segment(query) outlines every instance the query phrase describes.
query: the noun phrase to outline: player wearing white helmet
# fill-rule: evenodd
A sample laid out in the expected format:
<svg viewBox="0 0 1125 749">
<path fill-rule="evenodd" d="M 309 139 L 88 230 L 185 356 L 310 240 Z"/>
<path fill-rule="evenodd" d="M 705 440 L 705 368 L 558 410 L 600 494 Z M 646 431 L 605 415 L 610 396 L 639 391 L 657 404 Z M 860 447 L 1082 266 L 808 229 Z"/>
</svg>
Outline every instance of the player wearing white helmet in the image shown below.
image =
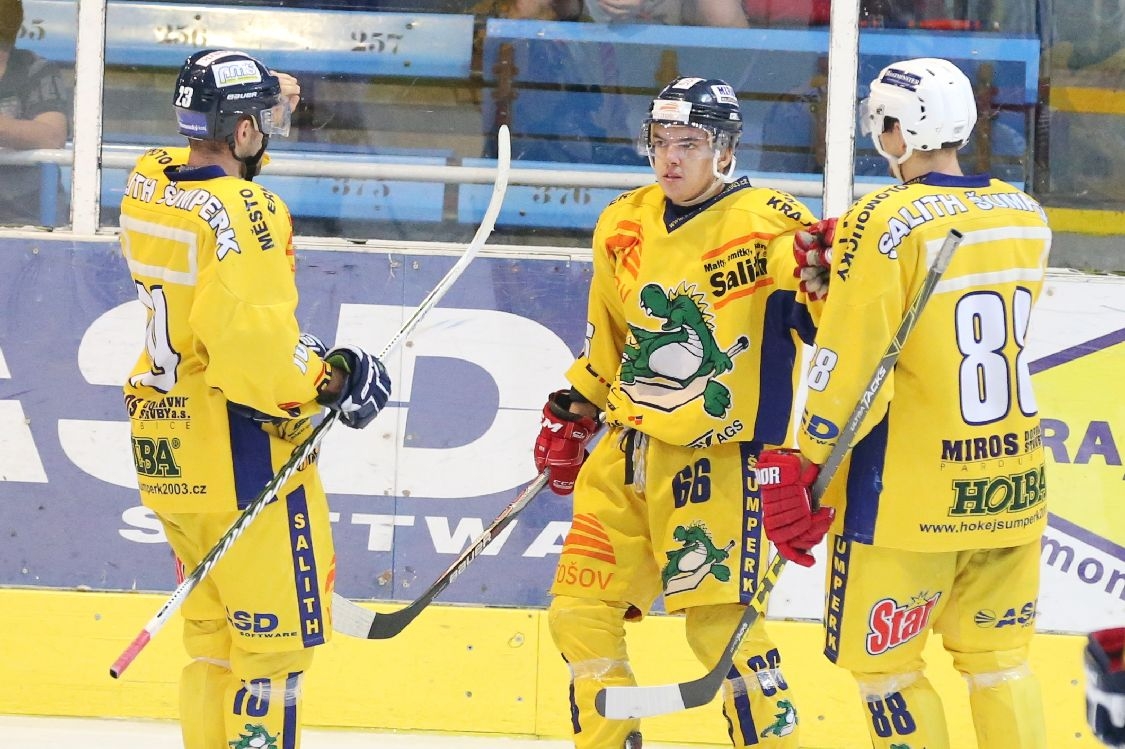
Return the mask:
<svg viewBox="0 0 1125 749">
<path fill-rule="evenodd" d="M 574 742 L 581 749 L 639 748 L 638 720 L 606 720 L 595 710 L 595 696 L 602 686 L 635 684 L 626 653 L 625 622 L 642 618 L 661 594 L 669 611 L 686 611 L 686 639 L 702 664 L 711 669 L 720 657 L 761 577 L 765 559 L 753 463 L 763 446 L 785 443 L 791 418 L 796 354 L 801 340 L 812 341 L 813 321 L 798 291 L 791 248 L 793 233 L 814 221 L 808 209 L 790 195 L 734 177 L 735 153 L 743 119 L 735 91 L 722 80 L 688 77 L 674 80 L 657 95 L 641 128 L 640 147 L 649 157 L 658 183 L 621 195 L 601 213 L 593 237 L 594 258 L 585 349 L 566 373 L 571 388 L 550 395 L 534 454 L 538 469 L 550 468 L 551 485 L 558 494 L 574 494 L 573 522 L 560 556 L 549 614 L 551 634 L 570 667 Z M 781 669 L 782 658 L 760 619 L 743 640 L 723 687 L 723 705 L 734 747 L 798 747 L 797 711 Z M 585 459 L 598 412 L 605 412 L 608 432 Z"/>
<path fill-rule="evenodd" d="M 944 152 L 945 160 L 968 142 L 977 118 L 976 102 L 970 81 L 961 70 L 947 60 L 935 58 L 920 58 L 889 66 L 871 83 L 869 96 L 861 104 L 861 132 L 872 137 L 875 148 L 889 163 L 895 178 L 902 180 L 901 166 L 915 154 L 932 154 Z M 893 139 L 896 124 L 903 147 L 896 148 Z M 885 145 L 882 136 L 885 132 L 891 135 Z"/>
<path fill-rule="evenodd" d="M 286 134 L 290 108 L 300 91 L 293 78 L 272 72 L 251 56 L 230 50 L 208 50 L 187 58 L 175 86 L 172 104 L 188 148 L 154 148 L 142 155 L 129 177 L 121 209 L 121 244 L 137 293 L 147 312 L 146 343 L 124 387 L 141 500 L 158 517 L 176 557 L 178 575 L 196 568 L 309 433 L 322 406 L 337 410 L 344 425 L 362 429 L 388 401 L 391 382 L 378 359 L 352 346 L 331 349 L 298 329 L 292 221 L 283 199 L 249 179 L 258 172 L 269 136 Z M 329 640 L 335 558 L 327 501 L 314 459 L 301 466 L 183 603 L 184 645 L 191 660 L 180 675 L 180 718 L 185 749 L 296 747 L 300 741 L 303 679 L 313 660 L 313 648 Z"/>
<path fill-rule="evenodd" d="M 964 175 L 956 151 L 969 140 L 977 112 L 968 78 L 947 60 L 924 58 L 893 63 L 878 73 L 864 106 L 863 123 L 902 184 L 876 190 L 857 201 L 836 223 L 822 221 L 799 257 L 830 283 L 808 376 L 809 390 L 799 436 L 799 452 L 765 452 L 758 463 L 772 478 L 762 486 L 766 533 L 786 558 L 808 566 L 813 560 L 809 550 L 823 537 L 823 516 L 810 510 L 809 488 L 833 446 L 949 230 L 956 229 L 965 236 L 858 432 L 853 448 L 823 497 L 825 508 L 836 512 L 830 530 L 824 653 L 857 678 L 873 747 L 950 749 L 942 701 L 924 675 L 923 649 L 930 632 L 937 632 L 966 681 L 978 745 L 990 749 L 1044 749 L 1046 743 L 1039 684 L 1027 661 L 1038 609 L 1040 540 L 1048 515 L 1038 409 L 1025 353 L 1031 311 L 1043 285 L 1051 237 L 1042 206 L 1019 189 L 987 175 Z"/>
</svg>

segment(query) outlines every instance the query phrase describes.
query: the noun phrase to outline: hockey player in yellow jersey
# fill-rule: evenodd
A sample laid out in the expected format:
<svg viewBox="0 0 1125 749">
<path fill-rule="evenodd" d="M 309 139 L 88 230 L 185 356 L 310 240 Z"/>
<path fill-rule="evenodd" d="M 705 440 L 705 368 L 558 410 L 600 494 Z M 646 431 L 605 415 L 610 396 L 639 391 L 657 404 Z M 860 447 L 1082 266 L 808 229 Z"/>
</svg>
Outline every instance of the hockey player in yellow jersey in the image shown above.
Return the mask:
<svg viewBox="0 0 1125 749">
<path fill-rule="evenodd" d="M 598 716 L 593 699 L 602 686 L 635 684 L 626 653 L 625 622 L 640 619 L 662 594 L 668 612 L 686 611 L 686 637 L 693 652 L 708 669 L 717 662 L 757 584 L 764 562 L 760 502 L 752 468 L 762 446 L 785 444 L 791 422 L 797 349 L 814 335 L 813 321 L 799 294 L 792 248 L 793 234 L 814 220 L 807 207 L 786 193 L 752 186 L 745 177 L 734 179 L 735 151 L 742 128 L 741 110 L 732 88 L 721 80 L 686 77 L 673 81 L 654 98 L 638 139 L 658 182 L 622 195 L 602 212 L 593 235 L 593 265 L 585 348 L 566 374 L 571 388 L 550 395 L 535 448 L 536 467 L 549 470 L 553 491 L 574 496 L 573 518 L 556 573 L 549 612 L 551 634 L 571 670 L 573 739 L 578 749 L 634 749 L 641 745 L 638 720 L 612 721 Z M 780 666 L 782 658 L 760 620 L 746 636 L 723 687 L 723 704 L 733 746 L 798 747 L 798 714 Z M 608 430 L 586 459 L 586 446 L 603 411 Z"/>
<path fill-rule="evenodd" d="M 946 234 L 954 228 L 965 236 L 859 430 L 854 446 L 822 499 L 836 514 L 829 534 L 825 653 L 857 678 L 873 747 L 949 749 L 950 743 L 940 698 L 925 677 L 922 652 L 930 631 L 938 633 L 967 684 L 977 743 L 983 749 L 1041 749 L 1046 746 L 1040 688 L 1027 663 L 1039 592 L 1040 538 L 1048 517 L 1038 410 L 1025 351 L 1031 311 L 1043 284 L 1051 238 L 1043 208 L 1023 191 L 986 175 L 963 175 L 956 153 L 969 139 L 977 114 L 969 78 L 947 60 L 924 58 L 891 63 L 872 82 L 861 120 L 900 183 L 863 196 L 839 220 L 830 252 L 813 252 L 813 257 L 829 257 L 828 292 L 808 374 L 808 396 L 799 433 L 800 452 L 765 452 L 759 462 L 767 534 L 789 560 L 811 565 L 810 549 L 825 533 L 810 508 L 808 489 L 864 389 Z"/>
<path fill-rule="evenodd" d="M 363 428 L 387 402 L 391 383 L 381 362 L 356 347 L 342 346 L 327 351 L 318 338 L 299 331 L 291 217 L 282 199 L 254 182 L 271 135 L 285 135 L 300 89 L 293 77 L 273 73 L 255 59 L 239 52 L 212 50 L 192 54 L 181 69 L 172 98 L 181 134 L 189 138 L 188 148 L 151 149 L 142 156 L 129 177 L 121 210 L 121 246 L 148 321 L 143 350 L 124 387 L 141 500 L 160 520 L 182 573 L 194 569 L 312 430 L 311 418 L 327 405 L 348 427 Z M 330 638 L 335 558 L 326 499 L 313 458 L 283 487 L 183 603 L 184 644 L 190 660 L 180 676 L 180 718 L 186 749 L 263 746 L 294 749 L 300 745 L 302 680 L 312 661 L 313 648 Z"/>
</svg>

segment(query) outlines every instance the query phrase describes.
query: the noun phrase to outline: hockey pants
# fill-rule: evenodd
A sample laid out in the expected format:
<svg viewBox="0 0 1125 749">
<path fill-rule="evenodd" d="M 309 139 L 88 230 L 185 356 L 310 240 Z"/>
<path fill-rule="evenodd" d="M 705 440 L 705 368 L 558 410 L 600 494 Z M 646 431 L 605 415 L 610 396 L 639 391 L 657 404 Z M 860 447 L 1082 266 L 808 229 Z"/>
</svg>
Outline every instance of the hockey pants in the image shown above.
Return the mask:
<svg viewBox="0 0 1125 749">
<path fill-rule="evenodd" d="M 574 742 L 577 749 L 621 749 L 629 733 L 639 729 L 639 720 L 608 720 L 599 715 L 594 706 L 595 694 L 604 687 L 636 684 L 627 655 L 624 626 L 627 603 L 560 596 L 554 598 L 549 609 L 549 624 L 552 636 L 571 671 L 570 702 Z M 780 655 L 766 635 L 761 618 L 745 636 L 722 688 L 723 711 L 726 715 L 732 747 L 798 748 L 797 717 L 788 687 L 780 671 Z M 708 669 L 716 663 L 735 628 L 744 608 L 737 603 L 687 608 L 685 628 L 687 641 L 696 658 Z"/>
</svg>

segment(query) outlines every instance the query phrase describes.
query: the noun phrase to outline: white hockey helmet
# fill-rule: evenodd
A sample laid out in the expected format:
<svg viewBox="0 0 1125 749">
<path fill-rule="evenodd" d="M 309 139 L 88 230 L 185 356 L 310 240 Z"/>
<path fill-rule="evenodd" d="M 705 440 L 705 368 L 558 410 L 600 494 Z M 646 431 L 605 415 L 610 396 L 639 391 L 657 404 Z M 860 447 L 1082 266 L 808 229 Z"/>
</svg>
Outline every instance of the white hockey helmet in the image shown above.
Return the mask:
<svg viewBox="0 0 1125 749">
<path fill-rule="evenodd" d="M 889 161 L 902 164 L 916 151 L 930 152 L 949 147 L 961 148 L 968 142 L 977 118 L 976 102 L 972 85 L 964 73 L 948 60 L 937 58 L 917 58 L 893 63 L 884 68 L 870 84 L 870 93 L 861 106 L 861 130 L 871 136 L 877 151 Z M 886 118 L 898 119 L 906 146 L 905 152 L 898 160 L 884 152 L 879 139 Z"/>
</svg>

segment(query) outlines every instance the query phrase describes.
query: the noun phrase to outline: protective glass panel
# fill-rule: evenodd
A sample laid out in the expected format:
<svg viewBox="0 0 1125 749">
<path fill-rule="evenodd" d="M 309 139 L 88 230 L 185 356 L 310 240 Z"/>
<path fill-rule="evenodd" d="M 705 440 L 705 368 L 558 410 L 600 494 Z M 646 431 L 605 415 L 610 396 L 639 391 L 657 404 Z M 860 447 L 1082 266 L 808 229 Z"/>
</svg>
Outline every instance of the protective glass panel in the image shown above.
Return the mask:
<svg viewBox="0 0 1125 749">
<path fill-rule="evenodd" d="M 971 141 L 959 152 L 965 173 L 986 172 L 1029 191 L 1035 178 L 1034 152 L 1039 95 L 1041 46 L 1035 25 L 1036 0 L 978 0 L 906 2 L 868 1 L 861 4 L 860 61 L 857 80 L 859 97 L 866 97 L 872 80 L 890 63 L 911 58 L 938 57 L 950 60 L 968 76 L 975 93 L 978 116 Z M 871 135 L 861 111 L 856 146 L 856 180 L 862 182 L 889 181 L 887 162 L 875 150 Z"/>
<path fill-rule="evenodd" d="M 69 145 L 71 130 L 77 5 L 75 0 L 0 0 L 0 225 L 56 227 L 65 226 L 69 221 L 69 180 L 71 155 Z"/>
</svg>

